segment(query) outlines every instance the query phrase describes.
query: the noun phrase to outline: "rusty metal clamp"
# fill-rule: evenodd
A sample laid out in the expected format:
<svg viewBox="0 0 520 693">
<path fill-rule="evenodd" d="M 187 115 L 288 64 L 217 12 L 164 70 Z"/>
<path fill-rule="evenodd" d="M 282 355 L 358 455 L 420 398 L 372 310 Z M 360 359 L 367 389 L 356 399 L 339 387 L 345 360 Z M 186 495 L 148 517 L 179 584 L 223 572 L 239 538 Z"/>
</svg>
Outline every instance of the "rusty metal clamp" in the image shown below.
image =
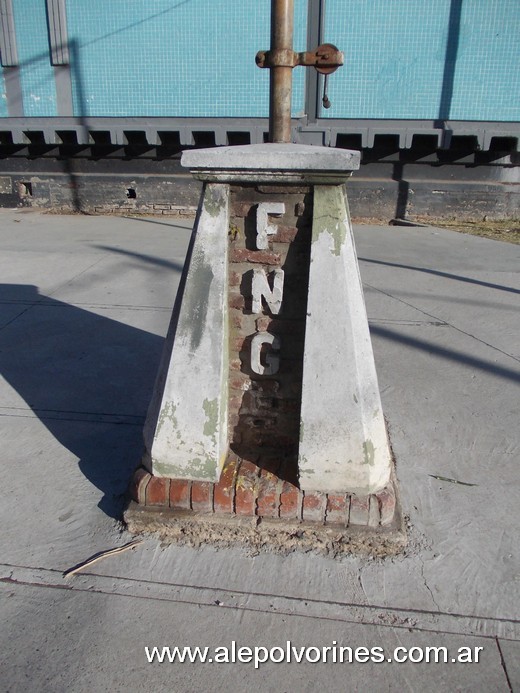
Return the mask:
<svg viewBox="0 0 520 693">
<path fill-rule="evenodd" d="M 297 66 L 314 67 L 320 74 L 331 74 L 339 67 L 344 64 L 344 54 L 340 51 L 332 44 L 327 43 L 321 45 L 313 52 L 302 52 L 298 53 L 288 49 L 272 49 L 268 51 L 259 51 L 255 58 L 257 66 L 261 68 L 288 67 L 293 68 Z"/>
</svg>

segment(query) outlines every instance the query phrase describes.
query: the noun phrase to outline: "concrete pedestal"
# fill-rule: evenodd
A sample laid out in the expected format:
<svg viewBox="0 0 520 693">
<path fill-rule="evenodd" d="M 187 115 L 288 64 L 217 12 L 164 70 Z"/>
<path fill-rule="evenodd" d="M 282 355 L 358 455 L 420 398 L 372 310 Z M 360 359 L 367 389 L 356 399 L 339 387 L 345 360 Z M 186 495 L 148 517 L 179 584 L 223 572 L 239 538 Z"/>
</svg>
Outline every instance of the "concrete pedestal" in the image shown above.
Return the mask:
<svg viewBox="0 0 520 693">
<path fill-rule="evenodd" d="M 382 411 L 364 301 L 345 193 L 345 181 L 359 165 L 358 152 L 288 144 L 270 144 L 185 151 L 181 162 L 205 185 L 184 275 L 146 425 L 144 467 L 134 479 L 134 499 L 145 505 L 203 513 L 283 519 L 341 526 L 393 527 L 398 523 L 390 450 Z"/>
<path fill-rule="evenodd" d="M 304 489 L 362 494 L 374 493 L 384 488 L 390 479 L 391 458 L 382 409 L 361 282 L 344 186 L 321 185 L 314 188 L 314 208 L 305 340 L 299 456 L 299 486 Z"/>
<path fill-rule="evenodd" d="M 228 450 L 227 421 L 228 395 L 228 319 L 227 296 L 228 258 L 227 230 L 229 222 L 229 189 L 226 185 L 210 183 L 205 186 L 185 267 L 144 431 L 145 451 L 143 465 L 156 476 L 185 479 L 218 480 Z"/>
</svg>

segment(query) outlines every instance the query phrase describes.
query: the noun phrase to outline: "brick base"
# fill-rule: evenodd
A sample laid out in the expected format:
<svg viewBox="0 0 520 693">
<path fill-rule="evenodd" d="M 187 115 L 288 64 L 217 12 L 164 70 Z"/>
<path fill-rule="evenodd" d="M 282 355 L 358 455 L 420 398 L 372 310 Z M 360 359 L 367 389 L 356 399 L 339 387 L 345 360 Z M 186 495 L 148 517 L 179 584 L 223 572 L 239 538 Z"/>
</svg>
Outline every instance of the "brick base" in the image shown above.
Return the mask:
<svg viewBox="0 0 520 693">
<path fill-rule="evenodd" d="M 303 522 L 317 525 L 341 527 L 359 526 L 374 529 L 379 528 L 392 529 L 400 527 L 400 515 L 393 481 L 379 493 L 366 496 L 357 496 L 353 494 L 329 494 L 318 492 L 306 492 L 247 461 L 231 456 L 228 460 L 217 483 L 173 479 L 154 477 L 142 467 L 136 470 L 129 488 L 130 500 L 143 507 L 167 510 L 171 513 L 181 512 L 183 517 L 205 515 L 236 516 L 265 519 L 274 519 L 283 522 Z"/>
</svg>

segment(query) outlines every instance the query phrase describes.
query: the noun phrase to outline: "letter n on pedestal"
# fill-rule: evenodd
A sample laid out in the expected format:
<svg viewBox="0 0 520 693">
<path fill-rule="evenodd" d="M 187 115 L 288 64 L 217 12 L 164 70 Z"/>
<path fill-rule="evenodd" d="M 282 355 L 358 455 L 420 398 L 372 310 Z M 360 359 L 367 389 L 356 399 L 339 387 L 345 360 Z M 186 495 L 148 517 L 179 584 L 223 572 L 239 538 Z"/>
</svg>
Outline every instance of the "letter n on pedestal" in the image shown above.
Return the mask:
<svg viewBox="0 0 520 693">
<path fill-rule="evenodd" d="M 380 398 L 363 294 L 344 185 L 316 185 L 314 189 L 314 209 L 303 371 L 299 459 L 300 489 L 307 490 L 365 495 L 377 493 L 389 483 L 391 470 L 391 458 Z"/>
<path fill-rule="evenodd" d="M 200 205 L 162 359 L 144 430 L 145 452 L 143 464 L 154 476 L 215 482 L 219 478 L 228 448 L 227 431 L 228 384 L 228 303 L 227 299 L 228 261 L 229 185 L 206 182 Z"/>
</svg>

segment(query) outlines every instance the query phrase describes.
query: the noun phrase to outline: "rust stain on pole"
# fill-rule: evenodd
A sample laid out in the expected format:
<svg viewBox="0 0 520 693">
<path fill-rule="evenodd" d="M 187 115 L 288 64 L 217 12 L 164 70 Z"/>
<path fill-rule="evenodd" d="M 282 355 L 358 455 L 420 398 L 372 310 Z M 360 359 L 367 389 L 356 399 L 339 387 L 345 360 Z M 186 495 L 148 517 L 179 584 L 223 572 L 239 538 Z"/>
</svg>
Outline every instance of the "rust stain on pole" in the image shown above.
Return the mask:
<svg viewBox="0 0 520 693">
<path fill-rule="evenodd" d="M 270 98 L 269 137 L 271 142 L 291 142 L 291 136 L 292 66 L 277 65 L 270 68 Z M 294 0 L 272 0 L 271 19 L 271 51 L 276 52 L 282 50 L 292 54 L 293 48 Z"/>
<path fill-rule="evenodd" d="M 259 68 L 270 68 L 269 141 L 275 143 L 290 143 L 291 136 L 292 69 L 297 66 L 313 67 L 319 72 L 327 75 L 333 72 L 344 63 L 344 54 L 331 44 L 322 44 L 313 52 L 296 53 L 293 49 L 294 5 L 294 0 L 272 0 L 271 11 L 271 47 L 269 51 L 259 51 L 256 56 L 256 62 Z"/>
</svg>

